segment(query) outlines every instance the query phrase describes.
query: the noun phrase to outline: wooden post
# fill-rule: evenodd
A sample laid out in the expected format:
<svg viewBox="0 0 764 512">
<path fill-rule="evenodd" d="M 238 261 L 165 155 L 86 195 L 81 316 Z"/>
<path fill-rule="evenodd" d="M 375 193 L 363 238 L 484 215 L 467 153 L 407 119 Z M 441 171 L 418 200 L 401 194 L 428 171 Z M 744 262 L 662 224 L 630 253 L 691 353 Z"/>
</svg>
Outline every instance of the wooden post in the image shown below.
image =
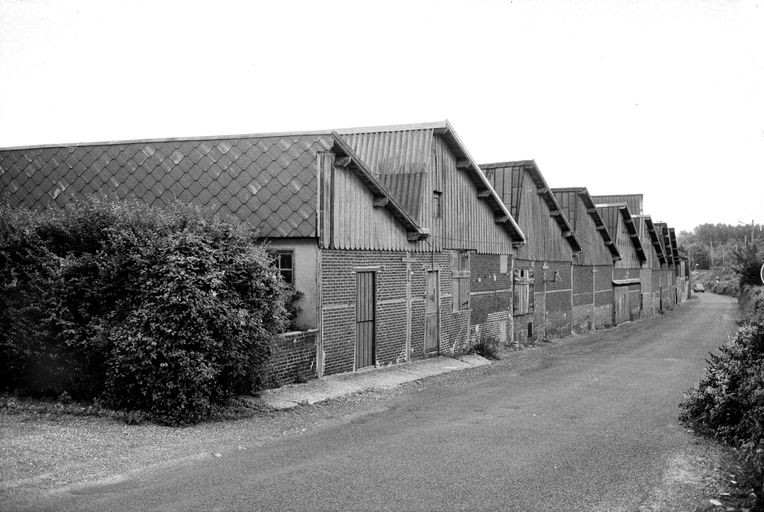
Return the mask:
<svg viewBox="0 0 764 512">
<path fill-rule="evenodd" d="M 411 351 L 412 351 L 411 346 L 412 338 L 411 340 L 412 324 L 412 286 L 411 281 L 412 267 L 411 263 L 416 263 L 416 258 L 412 258 L 407 250 L 405 257 L 401 261 L 406 263 L 406 283 L 405 287 L 406 295 L 406 361 L 410 361 Z"/>
</svg>

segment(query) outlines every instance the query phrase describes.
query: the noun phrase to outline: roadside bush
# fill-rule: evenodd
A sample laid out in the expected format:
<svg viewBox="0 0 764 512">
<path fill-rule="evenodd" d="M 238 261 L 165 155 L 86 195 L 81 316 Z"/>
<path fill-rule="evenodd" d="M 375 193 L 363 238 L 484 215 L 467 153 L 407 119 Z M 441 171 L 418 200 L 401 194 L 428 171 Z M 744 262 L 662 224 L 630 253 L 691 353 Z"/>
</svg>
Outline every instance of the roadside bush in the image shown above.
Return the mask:
<svg viewBox="0 0 764 512">
<path fill-rule="evenodd" d="M 764 325 L 761 321 L 764 310 L 764 292 L 761 287 L 744 291 L 743 298 L 744 311 L 748 314 L 747 321 L 719 350 L 719 355 L 711 354 L 705 375 L 686 396 L 681 406 L 681 418 L 700 432 L 715 436 L 738 448 L 752 469 L 759 507 L 764 507 Z"/>
<path fill-rule="evenodd" d="M 4 388 L 57 395 L 65 391 L 77 399 L 100 398 L 111 407 L 145 412 L 151 419 L 168 424 L 194 423 L 208 417 L 213 408 L 234 394 L 257 390 L 272 338 L 283 329 L 286 320 L 282 281 L 268 263 L 264 248 L 256 244 L 253 233 L 192 208 L 178 205 L 162 210 L 135 203 L 90 200 L 59 211 L 34 214 L 3 209 L 0 226 L 0 275 L 4 302 L 2 331 L 10 333 L 0 339 L 3 360 Z"/>
<path fill-rule="evenodd" d="M 739 298 L 739 302 L 740 308 L 744 316 L 750 323 L 754 323 L 764 325 L 764 286 L 749 286 L 742 289 Z"/>
<path fill-rule="evenodd" d="M 51 303 L 55 295 L 52 291 L 57 288 L 59 269 L 60 265 L 56 257 L 45 247 L 37 233 L 33 214 L 25 209 L 15 210 L 0 205 L 0 385 L 4 390 L 15 387 L 22 382 L 34 388 L 44 388 L 50 385 L 51 376 L 58 375 L 64 356 L 59 347 L 53 347 L 53 335 L 51 327 L 55 323 L 50 314 Z"/>
</svg>

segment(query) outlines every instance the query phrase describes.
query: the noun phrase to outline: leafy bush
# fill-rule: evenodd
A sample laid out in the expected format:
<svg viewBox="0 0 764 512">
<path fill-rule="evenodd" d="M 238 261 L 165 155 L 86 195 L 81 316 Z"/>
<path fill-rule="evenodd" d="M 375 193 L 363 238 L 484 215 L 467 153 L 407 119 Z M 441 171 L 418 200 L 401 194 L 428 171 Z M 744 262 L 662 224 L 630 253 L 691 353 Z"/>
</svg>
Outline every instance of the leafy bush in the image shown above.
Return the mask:
<svg viewBox="0 0 764 512">
<path fill-rule="evenodd" d="M 744 246 L 733 251 L 735 261 L 733 268 L 740 278 L 740 287 L 753 286 L 761 285 L 760 270 L 764 258 L 764 253 L 759 253 L 758 246 L 754 243 L 749 243 Z"/>
<path fill-rule="evenodd" d="M 501 358 L 499 347 L 500 347 L 499 339 L 492 335 L 485 336 L 482 336 L 476 344 L 472 348 L 471 352 L 490 360 L 500 360 Z"/>
<path fill-rule="evenodd" d="M 55 289 L 60 266 L 55 256 L 48 251 L 36 232 L 34 216 L 28 210 L 15 211 L 0 205 L 0 386 L 5 389 L 16 386 L 19 382 L 26 382 L 29 386 L 37 388 L 46 386 L 47 376 L 56 374 L 62 357 L 61 350 L 53 347 L 51 327 L 53 323 L 49 310 L 50 303 L 54 295 L 51 291 Z"/>
<path fill-rule="evenodd" d="M 726 271 L 721 273 L 717 273 L 715 278 L 710 279 L 704 283 L 706 290 L 721 295 L 725 295 L 733 297 L 737 296 L 739 292 L 740 282 L 739 277 L 734 272 Z"/>
<path fill-rule="evenodd" d="M 761 321 L 764 303 L 764 290 L 760 287 L 746 291 L 743 295 L 747 297 L 744 310 L 749 314 L 748 323 L 742 327 L 721 347 L 719 356 L 711 354 L 705 375 L 686 396 L 681 406 L 681 418 L 695 427 L 698 431 L 716 436 L 738 448 L 753 470 L 753 478 L 756 483 L 755 489 L 760 506 L 764 506 L 764 325 Z"/>
<path fill-rule="evenodd" d="M 764 286 L 751 286 L 743 288 L 739 297 L 739 305 L 745 319 L 750 323 L 764 325 Z"/>
<path fill-rule="evenodd" d="M 151 419 L 170 424 L 196 422 L 208 417 L 215 406 L 236 393 L 256 390 L 274 336 L 282 330 L 286 320 L 282 281 L 270 266 L 263 247 L 256 244 L 253 233 L 241 226 L 228 223 L 193 208 L 178 205 L 162 210 L 135 203 L 90 200 L 62 210 L 35 214 L 2 209 L 0 219 L 0 285 L 4 287 L 2 331 L 10 333 L 0 338 L 2 387 L 57 395 L 64 391 L 79 399 L 100 397 L 111 407 L 146 412 Z"/>
</svg>

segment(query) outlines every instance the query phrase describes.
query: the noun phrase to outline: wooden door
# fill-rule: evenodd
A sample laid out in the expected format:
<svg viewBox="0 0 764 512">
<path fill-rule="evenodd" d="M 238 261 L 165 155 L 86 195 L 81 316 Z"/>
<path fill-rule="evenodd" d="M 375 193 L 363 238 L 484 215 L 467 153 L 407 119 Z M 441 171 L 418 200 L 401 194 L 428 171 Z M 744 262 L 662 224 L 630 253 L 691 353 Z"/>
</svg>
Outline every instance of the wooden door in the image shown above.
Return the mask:
<svg viewBox="0 0 764 512">
<path fill-rule="evenodd" d="M 375 364 L 375 347 L 376 293 L 375 272 L 356 272 L 356 356 L 355 360 L 357 369 Z"/>
<path fill-rule="evenodd" d="M 628 286 L 629 290 L 629 303 L 630 315 L 629 313 L 630 320 L 636 320 L 640 317 L 642 304 L 641 303 L 641 284 L 632 284 Z"/>
<path fill-rule="evenodd" d="M 426 355 L 433 355 L 438 353 L 439 347 L 439 294 L 438 271 L 428 271 L 426 279 L 425 314 L 425 331 L 424 350 Z"/>
<path fill-rule="evenodd" d="M 614 323 L 617 324 L 630 320 L 629 295 L 629 286 L 614 286 Z"/>
</svg>

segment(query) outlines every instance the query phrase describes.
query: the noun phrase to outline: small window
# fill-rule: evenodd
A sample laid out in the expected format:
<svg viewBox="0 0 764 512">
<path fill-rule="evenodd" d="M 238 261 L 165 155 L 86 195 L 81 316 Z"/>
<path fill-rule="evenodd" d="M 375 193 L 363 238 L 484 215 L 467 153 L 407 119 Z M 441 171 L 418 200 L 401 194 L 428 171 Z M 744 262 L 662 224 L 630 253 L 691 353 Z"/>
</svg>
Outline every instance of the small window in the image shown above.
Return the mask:
<svg viewBox="0 0 764 512">
<path fill-rule="evenodd" d="M 470 269 L 470 256 L 468 251 L 454 251 L 452 254 L 452 289 L 453 311 L 469 310 L 470 305 L 470 280 L 471 276 Z"/>
<path fill-rule="evenodd" d="M 276 251 L 270 251 L 270 255 L 272 259 L 274 267 L 278 270 L 283 280 L 289 285 L 294 286 L 294 252 L 289 250 L 278 250 Z"/>
<path fill-rule="evenodd" d="M 514 274 L 513 307 L 513 315 L 521 315 L 533 313 L 534 309 L 533 295 L 534 277 L 532 269 L 515 269 Z"/>
<path fill-rule="evenodd" d="M 433 191 L 433 218 L 442 218 L 442 192 L 438 191 Z"/>
</svg>

